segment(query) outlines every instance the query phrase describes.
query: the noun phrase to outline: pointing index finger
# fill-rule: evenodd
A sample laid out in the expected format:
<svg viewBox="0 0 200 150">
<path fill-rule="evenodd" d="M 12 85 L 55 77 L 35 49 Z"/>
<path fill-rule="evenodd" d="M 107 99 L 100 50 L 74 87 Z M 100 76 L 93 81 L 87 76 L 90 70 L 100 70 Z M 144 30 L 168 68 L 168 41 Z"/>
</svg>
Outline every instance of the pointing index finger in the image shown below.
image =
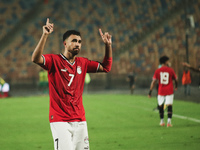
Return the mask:
<svg viewBox="0 0 200 150">
<path fill-rule="evenodd" d="M 46 25 L 49 24 L 49 18 L 47 18 Z"/>
<path fill-rule="evenodd" d="M 102 30 L 99 28 L 99 32 L 102 37 L 103 35 Z"/>
</svg>

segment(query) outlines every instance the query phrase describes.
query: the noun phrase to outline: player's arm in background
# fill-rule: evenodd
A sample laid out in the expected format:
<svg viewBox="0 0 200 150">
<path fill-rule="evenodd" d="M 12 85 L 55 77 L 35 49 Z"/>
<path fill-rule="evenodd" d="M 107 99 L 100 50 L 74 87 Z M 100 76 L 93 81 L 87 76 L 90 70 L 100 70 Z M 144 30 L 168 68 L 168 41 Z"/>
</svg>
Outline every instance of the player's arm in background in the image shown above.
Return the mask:
<svg viewBox="0 0 200 150">
<path fill-rule="evenodd" d="M 178 78 L 175 72 L 174 73 L 174 69 L 173 72 L 172 79 L 174 80 L 175 84 L 175 89 L 174 87 L 175 91 L 178 89 Z"/>
<path fill-rule="evenodd" d="M 149 92 L 148 97 L 151 98 L 152 91 L 155 85 L 157 80 L 155 79 L 153 79 L 151 83 Z"/>
<path fill-rule="evenodd" d="M 177 90 L 178 86 L 178 79 L 173 80 L 175 81 L 175 92 Z"/>
<path fill-rule="evenodd" d="M 185 62 L 183 62 L 182 65 L 186 67 L 187 67 L 193 71 L 198 72 L 200 72 L 200 68 L 195 68 L 193 67 L 189 64 Z"/>
<path fill-rule="evenodd" d="M 112 62 L 112 36 L 107 32 L 106 32 L 103 34 L 101 29 L 99 29 L 99 32 L 103 41 L 105 45 L 105 56 L 102 62 L 99 67 L 98 72 L 109 72 L 111 70 Z"/>
<path fill-rule="evenodd" d="M 49 18 L 47 18 L 46 25 L 43 26 L 43 33 L 40 39 L 40 40 L 37 45 L 32 55 L 32 62 L 33 62 L 39 65 L 43 65 L 44 64 L 44 60 L 42 56 L 43 51 L 48 35 L 52 33 L 53 31 L 53 26 L 55 26 L 51 23 L 49 23 Z"/>
</svg>

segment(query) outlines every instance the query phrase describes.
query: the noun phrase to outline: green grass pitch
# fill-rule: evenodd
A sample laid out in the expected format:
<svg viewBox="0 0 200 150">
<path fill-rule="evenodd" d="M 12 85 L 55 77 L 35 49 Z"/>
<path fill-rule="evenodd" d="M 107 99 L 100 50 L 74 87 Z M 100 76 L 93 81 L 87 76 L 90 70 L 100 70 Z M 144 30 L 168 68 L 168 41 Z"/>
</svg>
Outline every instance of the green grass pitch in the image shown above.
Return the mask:
<svg viewBox="0 0 200 150">
<path fill-rule="evenodd" d="M 92 95 L 83 95 L 85 109 L 88 126 L 90 142 L 90 150 L 148 150 L 179 150 L 177 149 L 186 150 L 195 150 L 200 149 L 200 104 L 175 100 L 173 107 L 173 111 L 174 115 L 172 120 L 173 128 L 161 127 L 159 125 L 159 116 L 157 111 L 153 111 L 157 104 L 156 98 L 154 97 L 150 99 L 144 96 L 134 95 L 124 95 L 118 94 L 114 95 L 110 94 L 96 94 Z M 48 120 L 49 102 L 48 96 L 31 96 L 29 97 L 13 97 L 5 99 L 0 99 L 0 149 L 5 150 L 53 150 L 53 141 Z M 167 119 L 167 113 L 165 110 L 165 123 Z"/>
</svg>

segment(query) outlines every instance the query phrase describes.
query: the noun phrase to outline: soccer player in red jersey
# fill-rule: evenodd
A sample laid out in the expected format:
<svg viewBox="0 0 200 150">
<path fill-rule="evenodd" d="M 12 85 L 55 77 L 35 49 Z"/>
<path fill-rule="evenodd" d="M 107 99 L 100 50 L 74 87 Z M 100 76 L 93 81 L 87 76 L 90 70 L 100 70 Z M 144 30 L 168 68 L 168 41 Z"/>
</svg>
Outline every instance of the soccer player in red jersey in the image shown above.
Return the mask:
<svg viewBox="0 0 200 150">
<path fill-rule="evenodd" d="M 175 81 L 175 90 L 177 90 L 178 82 L 177 77 L 173 69 L 169 67 L 169 58 L 166 56 L 162 56 L 159 61 L 162 66 L 154 72 L 153 79 L 150 86 L 149 97 L 150 99 L 153 88 L 155 86 L 157 79 L 159 83 L 158 90 L 158 101 L 160 117 L 161 120 L 160 123 L 161 126 L 165 126 L 164 119 L 164 103 L 168 108 L 168 116 L 167 127 L 172 127 L 171 121 L 172 115 L 172 109 L 173 99 L 174 95 L 173 80 Z"/>
<path fill-rule="evenodd" d="M 48 71 L 49 90 L 50 102 L 49 120 L 53 138 L 54 140 L 54 150 L 78 150 L 89 149 L 89 144 L 87 126 L 85 115 L 85 111 L 83 106 L 82 97 L 83 90 L 86 73 L 104 72 L 108 72 L 111 70 L 112 60 L 112 39 L 111 35 L 107 32 L 103 34 L 100 28 L 99 30 L 100 35 L 105 45 L 105 56 L 102 63 L 95 61 L 89 60 L 86 58 L 81 57 L 77 57 L 81 49 L 81 37 L 80 32 L 74 30 L 70 30 L 64 33 L 63 38 L 64 52 L 59 54 L 49 54 L 43 55 L 43 51 L 48 35 L 53 32 L 54 24 L 49 22 L 49 18 L 47 18 L 46 25 L 43 26 L 43 33 L 40 40 L 35 49 L 32 55 L 32 61 Z"/>
</svg>

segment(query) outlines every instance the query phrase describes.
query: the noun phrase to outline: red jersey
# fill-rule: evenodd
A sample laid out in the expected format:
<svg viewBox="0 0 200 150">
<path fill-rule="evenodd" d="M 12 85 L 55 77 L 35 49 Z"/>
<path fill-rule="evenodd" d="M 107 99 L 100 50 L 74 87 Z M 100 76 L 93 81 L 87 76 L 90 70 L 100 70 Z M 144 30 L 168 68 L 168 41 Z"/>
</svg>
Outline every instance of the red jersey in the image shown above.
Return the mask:
<svg viewBox="0 0 200 150">
<path fill-rule="evenodd" d="M 86 120 L 85 116 L 85 112 L 82 101 L 82 95 L 84 87 L 85 76 L 87 72 L 89 73 L 98 71 L 99 63 L 95 61 L 91 61 L 86 58 L 80 57 L 76 57 L 74 63 L 70 63 L 64 55 L 60 54 L 59 55 L 53 54 L 45 54 L 47 55 L 43 55 L 44 59 L 44 64 L 42 67 L 47 70 L 48 70 L 49 92 L 50 100 L 49 121 L 52 122 L 65 122 L 84 121 Z"/>
<path fill-rule="evenodd" d="M 173 80 L 177 79 L 177 77 L 173 69 L 169 67 L 165 66 L 162 66 L 162 67 L 156 70 L 153 77 L 153 80 L 157 80 L 159 81 L 158 94 L 159 95 L 165 96 L 166 95 L 170 95 L 174 93 L 173 86 Z"/>
</svg>

